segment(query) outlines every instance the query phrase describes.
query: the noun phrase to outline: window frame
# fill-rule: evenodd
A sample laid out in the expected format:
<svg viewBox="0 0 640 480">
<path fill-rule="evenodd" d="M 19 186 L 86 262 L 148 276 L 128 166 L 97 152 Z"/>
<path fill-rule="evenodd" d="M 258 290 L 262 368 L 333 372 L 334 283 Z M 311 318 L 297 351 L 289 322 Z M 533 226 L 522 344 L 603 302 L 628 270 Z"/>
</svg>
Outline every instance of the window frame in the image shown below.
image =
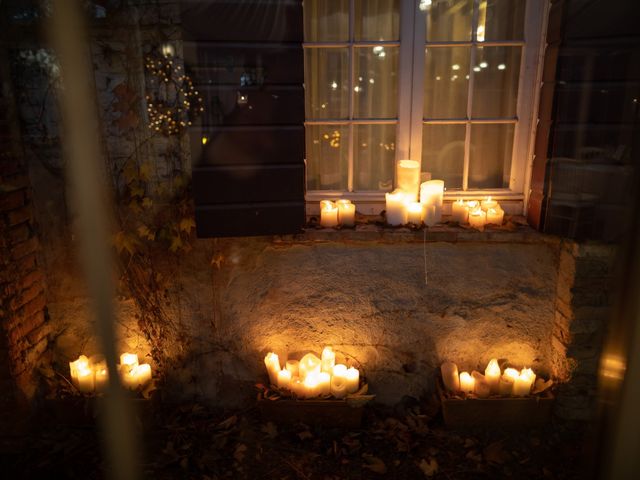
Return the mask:
<svg viewBox="0 0 640 480">
<path fill-rule="evenodd" d="M 485 197 L 489 195 L 501 201 L 506 212 L 512 214 L 522 214 L 528 199 L 542 72 L 549 7 L 549 0 L 526 0 L 523 40 L 477 42 L 477 28 L 480 0 L 473 0 L 472 37 L 470 41 L 426 42 L 425 12 L 420 10 L 418 0 L 400 0 L 400 40 L 384 42 L 323 42 L 303 43 L 303 48 L 332 47 L 349 47 L 349 93 L 349 120 L 305 120 L 305 125 L 350 125 L 348 164 L 349 191 L 333 190 L 307 190 L 305 196 L 308 214 L 319 213 L 318 201 L 329 198 L 348 198 L 358 204 L 358 211 L 365 214 L 377 214 L 384 208 L 385 191 L 353 192 L 354 159 L 352 125 L 381 123 L 386 124 L 397 123 L 395 163 L 402 159 L 418 160 L 422 165 L 422 129 L 424 124 L 451 124 L 508 123 L 515 124 L 509 187 L 490 189 L 468 189 L 470 127 L 466 127 L 463 189 L 445 191 L 445 200 L 450 200 Z M 522 50 L 520 67 L 516 116 L 508 119 L 474 119 L 470 118 L 473 92 L 473 69 L 470 67 L 466 118 L 451 120 L 423 120 L 424 71 L 425 51 L 426 46 L 433 48 L 457 46 L 469 46 L 471 50 L 470 65 L 473 65 L 475 46 L 519 46 Z M 378 45 L 399 46 L 398 120 L 351 120 L 353 114 L 354 48 Z M 355 0 L 350 0 L 349 39 L 353 39 Z"/>
</svg>

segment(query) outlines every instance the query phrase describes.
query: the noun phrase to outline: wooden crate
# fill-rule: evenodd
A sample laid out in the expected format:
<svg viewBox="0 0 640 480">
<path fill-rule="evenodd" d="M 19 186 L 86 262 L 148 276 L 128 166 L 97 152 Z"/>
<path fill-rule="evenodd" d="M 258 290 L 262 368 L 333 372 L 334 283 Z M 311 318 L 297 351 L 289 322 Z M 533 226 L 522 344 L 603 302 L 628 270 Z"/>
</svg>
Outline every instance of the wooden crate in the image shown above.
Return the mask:
<svg viewBox="0 0 640 480">
<path fill-rule="evenodd" d="M 258 399 L 258 407 L 264 421 L 270 421 L 287 424 L 298 423 L 327 427 L 360 428 L 362 422 L 363 408 L 362 403 L 354 404 L 347 400 L 327 399 L 299 400 L 282 398 L 277 400 Z"/>
<path fill-rule="evenodd" d="M 498 427 L 502 428 L 517 427 L 529 427 L 542 426 L 550 422 L 554 398 L 553 394 L 549 391 L 544 392 L 537 396 L 521 397 L 488 398 L 484 399 L 474 398 L 459 399 L 446 396 L 440 377 L 437 381 L 437 388 L 441 403 L 445 425 L 454 428 L 477 427 Z"/>
</svg>

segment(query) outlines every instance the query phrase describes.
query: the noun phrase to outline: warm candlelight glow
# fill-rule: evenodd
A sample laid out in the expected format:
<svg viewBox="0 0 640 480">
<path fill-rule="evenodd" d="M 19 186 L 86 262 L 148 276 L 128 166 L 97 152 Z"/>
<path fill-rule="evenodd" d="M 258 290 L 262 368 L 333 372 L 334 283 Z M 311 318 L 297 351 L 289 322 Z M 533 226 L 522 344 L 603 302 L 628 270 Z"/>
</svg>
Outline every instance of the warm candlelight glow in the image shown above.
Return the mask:
<svg viewBox="0 0 640 480">
<path fill-rule="evenodd" d="M 445 387 L 448 391 L 455 392 L 460 390 L 460 382 L 457 365 L 452 362 L 444 362 L 441 366 L 441 373 L 443 381 Z"/>
<path fill-rule="evenodd" d="M 326 346 L 323 350 L 321 356 L 321 370 L 324 372 L 331 372 L 335 364 L 335 353 L 331 346 Z"/>
<path fill-rule="evenodd" d="M 499 383 L 501 376 L 501 370 L 496 358 L 490 360 L 485 370 L 485 377 L 490 386 L 492 393 L 497 393 L 499 388 Z"/>
<path fill-rule="evenodd" d="M 413 160 L 400 160 L 397 165 L 397 184 L 398 188 L 407 194 L 406 201 L 416 201 L 418 197 L 420 182 L 420 162 Z"/>
<path fill-rule="evenodd" d="M 435 208 L 435 223 L 440 222 L 441 220 L 443 200 L 444 190 L 444 180 L 429 180 L 429 181 L 422 183 L 420 187 L 420 201 L 424 206 L 433 205 Z M 427 219 L 425 215 L 425 224 Z"/>
<path fill-rule="evenodd" d="M 491 208 L 498 208 L 498 202 L 494 200 L 492 200 L 491 196 L 488 196 L 486 200 L 481 201 L 481 206 L 482 210 L 486 211 Z"/>
<path fill-rule="evenodd" d="M 326 227 L 334 227 L 338 225 L 338 206 L 334 203 L 330 201 L 324 200 L 320 202 L 321 214 L 320 222 L 321 226 Z"/>
<path fill-rule="evenodd" d="M 460 390 L 466 393 L 472 393 L 474 390 L 474 385 L 475 383 L 474 378 L 467 372 L 465 371 L 460 373 Z"/>
<path fill-rule="evenodd" d="M 487 216 L 486 220 L 487 224 L 502 225 L 504 216 L 504 212 L 501 208 L 497 207 L 498 208 L 489 208 L 487 211 Z"/>
<path fill-rule="evenodd" d="M 355 225 L 355 218 L 356 206 L 348 200 L 337 200 L 338 212 L 338 221 L 340 225 L 350 227 Z"/>
<path fill-rule="evenodd" d="M 486 223 L 486 212 L 479 208 L 477 208 L 469 213 L 468 221 L 471 226 L 480 230 L 483 230 Z"/>
<path fill-rule="evenodd" d="M 407 213 L 406 208 L 405 193 L 400 190 L 396 190 L 385 194 L 386 204 L 386 213 L 387 223 L 394 226 L 401 225 L 407 223 Z"/>
<path fill-rule="evenodd" d="M 419 202 L 409 202 L 406 204 L 407 216 L 407 223 L 413 224 L 419 226 L 422 224 L 423 216 L 423 205 Z"/>
<path fill-rule="evenodd" d="M 316 373 L 320 373 L 321 369 L 321 360 L 317 356 L 312 353 L 308 353 L 301 358 L 299 365 L 299 374 L 300 378 L 304 381 L 309 374 Z"/>
<path fill-rule="evenodd" d="M 462 199 L 458 199 L 456 202 L 452 203 L 452 217 L 451 215 L 452 220 L 460 224 L 467 223 L 468 219 L 469 211 L 469 207 Z"/>
</svg>

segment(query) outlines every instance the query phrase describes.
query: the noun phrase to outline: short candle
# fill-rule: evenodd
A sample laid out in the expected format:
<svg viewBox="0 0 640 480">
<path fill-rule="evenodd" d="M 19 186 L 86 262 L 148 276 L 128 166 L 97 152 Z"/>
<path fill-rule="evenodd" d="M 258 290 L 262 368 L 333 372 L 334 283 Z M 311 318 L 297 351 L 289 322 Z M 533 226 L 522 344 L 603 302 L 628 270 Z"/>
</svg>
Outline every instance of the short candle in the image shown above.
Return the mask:
<svg viewBox="0 0 640 480">
<path fill-rule="evenodd" d="M 337 205 L 332 202 L 326 201 L 322 201 L 320 205 L 321 209 L 321 215 L 320 222 L 321 226 L 326 227 L 334 227 L 338 225 L 338 209 Z"/>
</svg>

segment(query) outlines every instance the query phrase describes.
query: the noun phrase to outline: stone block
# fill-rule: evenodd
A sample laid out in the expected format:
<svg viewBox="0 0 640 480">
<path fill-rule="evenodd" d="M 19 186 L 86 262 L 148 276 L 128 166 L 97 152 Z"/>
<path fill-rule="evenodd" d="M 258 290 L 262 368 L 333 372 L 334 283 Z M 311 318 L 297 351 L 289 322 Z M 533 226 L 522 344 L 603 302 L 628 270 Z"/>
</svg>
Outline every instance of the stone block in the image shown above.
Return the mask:
<svg viewBox="0 0 640 480">
<path fill-rule="evenodd" d="M 12 298 L 8 302 L 11 309 L 16 310 L 23 306 L 34 299 L 39 295 L 43 294 L 43 285 L 39 283 L 33 283 L 29 286 L 23 289 Z"/>
<path fill-rule="evenodd" d="M 23 258 L 30 254 L 35 253 L 38 249 L 38 241 L 36 237 L 33 237 L 28 240 L 24 242 L 19 243 L 15 245 L 11 248 L 11 255 L 13 260 L 18 260 Z"/>
<path fill-rule="evenodd" d="M 31 206 L 25 206 L 15 210 L 9 211 L 7 217 L 9 225 L 10 226 L 16 225 L 20 223 L 26 222 L 31 220 L 32 216 Z"/>
</svg>

